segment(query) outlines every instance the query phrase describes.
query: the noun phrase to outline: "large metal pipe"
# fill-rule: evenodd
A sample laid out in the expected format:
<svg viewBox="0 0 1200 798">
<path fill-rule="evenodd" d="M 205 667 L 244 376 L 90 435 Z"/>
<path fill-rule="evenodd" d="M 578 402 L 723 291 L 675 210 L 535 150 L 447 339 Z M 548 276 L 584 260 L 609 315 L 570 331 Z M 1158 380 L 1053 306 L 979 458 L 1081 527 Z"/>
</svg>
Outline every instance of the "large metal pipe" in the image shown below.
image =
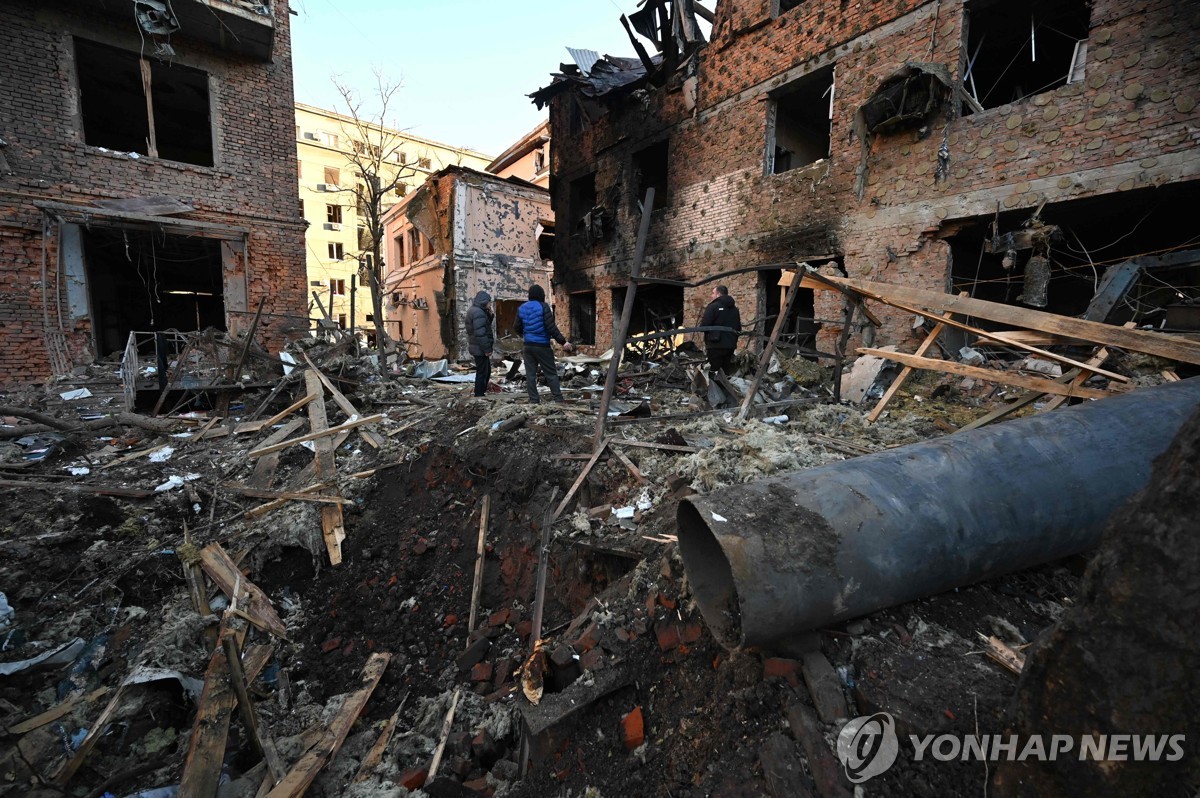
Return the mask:
<svg viewBox="0 0 1200 798">
<path fill-rule="evenodd" d="M 678 542 L 691 588 L 714 637 L 728 648 L 785 643 L 799 633 L 966 584 L 1078 553 L 1098 544 L 1103 525 L 1117 507 L 1148 483 L 1153 459 L 1163 452 L 1200 402 L 1200 377 L 1121 396 L 717 491 L 683 500 L 678 509 Z"/>
</svg>

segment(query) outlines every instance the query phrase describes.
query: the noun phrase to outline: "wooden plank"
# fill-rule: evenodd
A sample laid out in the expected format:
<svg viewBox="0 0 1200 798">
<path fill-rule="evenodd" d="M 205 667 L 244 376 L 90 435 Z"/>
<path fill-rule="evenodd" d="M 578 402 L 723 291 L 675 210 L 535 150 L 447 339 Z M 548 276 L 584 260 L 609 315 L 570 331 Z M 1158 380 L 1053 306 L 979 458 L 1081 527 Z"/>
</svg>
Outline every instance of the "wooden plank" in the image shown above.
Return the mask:
<svg viewBox="0 0 1200 798">
<path fill-rule="evenodd" d="M 88 704 L 105 697 L 112 689 L 108 687 L 103 687 L 86 694 L 78 694 L 59 704 L 39 714 L 8 727 L 7 732 L 13 735 L 22 735 L 61 718 L 70 713 L 81 704 Z"/>
<path fill-rule="evenodd" d="M 611 444 L 621 446 L 629 446 L 639 448 L 646 448 L 685 453 L 695 453 L 702 450 L 696 447 L 684 445 L 666 444 L 639 441 L 615 438 L 609 440 Z"/>
<path fill-rule="evenodd" d="M 1129 377 L 1095 367 L 1088 368 L 1085 364 L 1068 357 L 1051 352 L 1031 345 L 1009 339 L 1004 341 L 1005 345 L 1024 351 L 1042 358 L 1058 362 L 1068 367 L 1084 369 L 1119 382 L 1129 382 Z M 934 320 L 941 324 L 959 329 L 986 340 L 992 339 L 991 333 L 981 329 L 955 320 L 949 312 L 939 320 L 917 307 L 890 299 L 878 299 L 884 303 L 913 314 L 921 315 Z M 966 299 L 965 295 L 960 295 L 959 299 Z"/>
<path fill-rule="evenodd" d="M 126 684 L 122 683 L 101 714 L 91 726 L 86 736 L 72 757 L 66 761 L 52 779 L 53 784 L 61 788 L 66 786 L 82 764 L 103 733 L 110 719 L 117 709 L 124 694 Z"/>
<path fill-rule="evenodd" d="M 477 612 L 481 594 L 483 577 L 485 550 L 485 542 L 490 512 L 490 494 L 485 494 L 482 501 L 475 567 L 469 614 L 468 635 L 474 631 L 477 618 Z"/>
<path fill-rule="evenodd" d="M 610 443 L 609 439 L 605 438 L 595 450 L 577 478 L 564 497 L 562 501 L 554 511 L 550 519 L 550 525 L 559 518 L 594 466 Z"/>
<path fill-rule="evenodd" d="M 369 658 L 361 675 L 359 688 L 347 696 L 337 713 L 325 729 L 321 740 L 295 763 L 291 769 L 284 777 L 268 794 L 268 798 L 297 798 L 305 793 L 321 769 L 334 759 L 354 723 L 362 711 L 378 683 L 391 658 L 391 653 L 373 653 Z"/>
<path fill-rule="evenodd" d="M 352 783 L 358 783 L 367 779 L 379 765 L 397 725 L 400 714 L 409 694 L 406 690 L 396 709 L 385 724 L 375 742 L 362 761 Z"/>
<path fill-rule="evenodd" d="M 889 386 L 883 396 L 867 417 L 867 423 L 874 423 L 882 413 L 887 406 L 913 371 L 913 367 L 905 366 Z M 928 350 L 934 346 L 938 338 L 946 327 L 940 320 L 932 329 L 926 338 L 918 347 L 915 354 L 919 356 L 924 356 Z M 947 318 L 952 314 L 946 313 L 942 318 Z M 965 292 L 959 295 L 964 296 Z"/>
<path fill-rule="evenodd" d="M 99 470 L 106 470 L 124 464 L 167 448 L 170 444 L 166 443 L 124 455 L 102 466 Z"/>
<path fill-rule="evenodd" d="M 1086 340 L 1095 344 L 1131 350 L 1188 363 L 1200 365 L 1200 341 L 1154 332 L 1125 328 L 967 297 L 956 297 L 940 292 L 857 279 L 830 278 L 837 282 L 881 301 L 886 297 L 891 300 L 920 305 L 932 310 L 986 319 L 997 323 Z"/>
<path fill-rule="evenodd" d="M 311 360 L 306 352 L 302 352 L 303 359 L 317 375 L 334 400 L 335 404 L 350 418 L 362 415 L 359 411 L 337 388 Z M 382 436 L 370 430 L 358 429 L 359 434 L 374 448 L 379 449 L 384 442 Z"/>
<path fill-rule="evenodd" d="M 254 498 L 280 499 L 344 505 L 353 502 L 338 496 L 315 495 L 307 492 L 279 491 L 259 489 L 249 486 L 225 484 L 223 487 L 239 494 Z M 321 487 L 326 488 L 328 484 Z"/>
<path fill-rule="evenodd" d="M 201 566 L 206 574 L 237 606 L 243 609 L 249 619 L 261 629 L 282 638 L 286 638 L 287 634 L 286 628 L 265 593 L 241 573 L 237 566 L 220 545 L 214 542 L 201 549 Z M 246 598 L 234 594 L 239 591 L 244 594 Z"/>
<path fill-rule="evenodd" d="M 236 698 L 223 645 L 225 639 L 233 636 L 233 630 L 223 624 L 220 636 L 221 642 L 212 653 L 206 672 L 203 690 L 198 704 L 195 724 L 184 763 L 178 798 L 212 798 L 215 794 L 220 780 L 229 727 Z"/>
<path fill-rule="evenodd" d="M 875 355 L 917 368 L 954 374 L 1002 384 L 1034 390 L 1047 393 L 1093 399 L 1102 399 L 1115 395 L 1109 392 L 1060 384 L 1049 379 L 1031 377 L 1013 372 L 1003 371 L 971 366 L 955 362 L 920 357 L 901 353 L 869 348 L 859 348 L 859 353 Z"/>
<path fill-rule="evenodd" d="M 786 292 L 786 298 L 783 309 L 778 313 L 775 324 L 760 356 L 753 380 L 748 388 L 737 417 L 737 421 L 745 421 L 751 405 L 769 365 L 771 356 L 775 348 L 779 336 L 786 323 L 800 290 L 800 286 L 789 286 Z M 808 264 L 801 264 L 800 268 L 806 268 Z"/>
<path fill-rule="evenodd" d="M 314 429 L 311 433 L 279 443 L 253 450 L 246 455 L 251 459 L 286 449 L 301 443 L 326 439 L 343 431 L 348 431 L 367 424 L 377 423 L 385 418 L 381 413 L 349 422 L 333 427 L 324 426 L 319 430 Z M 324 402 L 320 401 L 321 409 L 324 410 Z M 310 404 L 309 409 L 311 414 L 314 405 Z"/>
<path fill-rule="evenodd" d="M 265 428 L 273 426 L 292 413 L 304 407 L 314 399 L 311 395 L 306 394 L 270 419 L 243 423 L 234 428 L 234 434 L 241 434 L 257 432 Z"/>
<path fill-rule="evenodd" d="M 433 755 L 424 784 L 432 782 L 436 777 L 452 727 L 456 710 L 461 694 L 461 688 L 456 688 L 453 694 L 451 703 L 442 727 L 438 744 Z"/>
<path fill-rule="evenodd" d="M 40 489 L 51 490 L 57 492 L 65 491 L 132 498 L 148 498 L 157 495 L 153 490 L 132 489 L 124 487 L 87 484 L 43 482 L 28 480 L 0 480 L 0 488 Z"/>
<path fill-rule="evenodd" d="M 1072 386 L 1081 387 L 1091 375 L 1086 372 L 1079 371 L 1055 381 L 1065 382 Z M 1051 397 L 1042 412 L 1046 412 L 1055 409 L 1068 401 L 1068 396 L 1059 396 Z M 1108 348 L 1102 347 L 1087 362 L 1099 365 L 1109 358 Z"/>
<path fill-rule="evenodd" d="M 1075 346 L 1090 346 L 1090 343 L 1081 339 L 1072 338 L 1035 331 L 1019 330 L 990 331 L 990 335 L 995 341 L 1006 345 L 1009 341 L 1038 346 L 1056 346 L 1060 345 Z"/>
<path fill-rule="evenodd" d="M 310 426 L 313 431 L 316 456 L 314 460 L 319 480 L 327 482 L 336 479 L 336 466 L 334 449 L 329 437 L 330 429 L 326 429 L 327 419 L 323 396 L 323 386 L 318 376 L 311 370 L 305 373 L 307 392 L 315 397 L 308 407 Z M 341 505 L 326 505 L 321 508 L 322 531 L 331 563 L 337 566 L 342 561 L 341 544 L 345 537 L 345 530 Z M 336 485 L 324 489 L 327 495 L 337 494 Z"/>
<path fill-rule="evenodd" d="M 628 456 L 615 447 L 612 450 L 613 455 L 623 464 L 633 477 L 638 484 L 646 484 L 647 480 L 640 471 L 628 457 Z"/>
</svg>

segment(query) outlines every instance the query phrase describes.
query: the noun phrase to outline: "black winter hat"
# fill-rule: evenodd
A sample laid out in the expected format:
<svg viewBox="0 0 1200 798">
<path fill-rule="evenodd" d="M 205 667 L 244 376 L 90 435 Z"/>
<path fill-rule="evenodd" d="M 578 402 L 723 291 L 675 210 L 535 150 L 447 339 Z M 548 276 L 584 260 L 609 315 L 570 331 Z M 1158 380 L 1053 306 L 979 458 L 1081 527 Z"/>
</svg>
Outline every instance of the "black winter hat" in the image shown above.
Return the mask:
<svg viewBox="0 0 1200 798">
<path fill-rule="evenodd" d="M 532 284 L 529 289 L 528 294 L 529 299 L 533 301 L 545 301 L 545 293 L 543 287 L 537 284 Z"/>
</svg>

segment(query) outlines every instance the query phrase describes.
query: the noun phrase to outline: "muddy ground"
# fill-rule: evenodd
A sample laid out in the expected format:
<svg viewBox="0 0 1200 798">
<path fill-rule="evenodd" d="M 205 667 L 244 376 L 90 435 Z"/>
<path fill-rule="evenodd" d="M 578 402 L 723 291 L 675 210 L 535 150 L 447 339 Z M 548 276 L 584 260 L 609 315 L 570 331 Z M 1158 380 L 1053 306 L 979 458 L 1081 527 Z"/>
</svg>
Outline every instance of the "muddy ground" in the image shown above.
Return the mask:
<svg viewBox="0 0 1200 798">
<path fill-rule="evenodd" d="M 541 704 L 529 703 L 519 673 L 529 654 L 542 518 L 577 479 L 591 445 L 595 418 L 587 371 L 567 383 L 569 404 L 528 406 L 512 391 L 473 400 L 467 387 L 397 379 L 380 382 L 351 367 L 326 363 L 361 413 L 384 413 L 379 451 L 353 433 L 336 453 L 346 530 L 341 565 L 330 566 L 317 504 L 295 501 L 255 519 L 242 514 L 263 501 L 238 494 L 257 468 L 246 454 L 272 431 L 195 441 L 134 429 L 63 436 L 45 458 L 26 465 L 11 448 L 0 494 L 0 586 L 14 614 L 0 634 L 0 662 L 16 662 L 77 639 L 83 643 L 64 666 L 30 668 L 0 680 L 0 796 L 125 796 L 179 784 L 196 720 L 196 705 L 225 598 L 208 586 L 212 615 L 196 612 L 184 575 L 198 548 L 217 541 L 273 603 L 288 631 L 284 639 L 253 629 L 243 644 L 273 643 L 271 658 L 250 687 L 260 729 L 289 767 L 320 739 L 373 653 L 391 653 L 390 663 L 335 759 L 318 774 L 307 795 L 428 795 L 630 796 L 850 795 L 841 771 L 815 762 L 813 740 L 829 758 L 840 723 L 820 723 L 806 735 L 789 721 L 789 709 L 814 706 L 795 652 L 726 650 L 715 642 L 694 605 L 673 536 L 677 503 L 688 494 L 945 434 L 988 408 L 988 392 L 926 376 L 913 380 L 880 424 L 867 425 L 861 408 L 829 404 L 816 382 L 789 388 L 806 401 L 788 410 L 785 424 L 739 423 L 720 413 L 658 423 L 620 423 L 613 436 L 698 448 L 696 452 L 622 447 L 644 482 L 613 456 L 598 463 L 571 506 L 552 527 L 540 663 Z M 903 734 L 1002 732 L 1017 678 L 981 652 L 980 632 L 1021 648 L 1054 622 L 1074 601 L 1086 561 L 1074 558 L 911 603 L 821 631 L 813 644 L 837 672 L 846 717 L 888 710 Z M 865 795 L 977 795 L 991 777 L 979 763 L 913 763 L 904 759 L 866 787 Z M 221 771 L 221 796 L 263 795 L 263 768 L 235 711 Z M 626 380 L 630 408 L 646 394 L 657 416 L 708 407 L 677 374 Z M 482 496 L 491 496 L 478 628 L 468 632 Z M 297 445 L 281 454 L 273 489 L 305 488 L 311 453 Z M 73 491 L 75 483 L 153 490 L 172 475 L 184 484 L 143 499 Z M 394 713 L 396 728 L 377 765 L 359 774 L 360 764 Z M 435 780 L 425 777 L 456 691 L 456 710 Z M 168 669 L 173 675 L 120 690 L 116 689 L 141 666 Z M 176 445 L 170 460 L 114 460 L 166 442 Z M 26 731 L 22 722 L 73 699 L 63 715 Z M 268 411 L 277 412 L 300 395 L 284 390 Z M 494 427 L 520 415 L 524 424 L 502 432 Z M 266 396 L 262 392 L 241 402 L 246 413 Z M 624 521 L 604 507 L 634 509 Z M 347 419 L 330 403 L 329 424 Z M 79 767 L 68 780 L 60 774 L 70 761 Z M 522 776 L 522 744 L 532 763 Z"/>
</svg>

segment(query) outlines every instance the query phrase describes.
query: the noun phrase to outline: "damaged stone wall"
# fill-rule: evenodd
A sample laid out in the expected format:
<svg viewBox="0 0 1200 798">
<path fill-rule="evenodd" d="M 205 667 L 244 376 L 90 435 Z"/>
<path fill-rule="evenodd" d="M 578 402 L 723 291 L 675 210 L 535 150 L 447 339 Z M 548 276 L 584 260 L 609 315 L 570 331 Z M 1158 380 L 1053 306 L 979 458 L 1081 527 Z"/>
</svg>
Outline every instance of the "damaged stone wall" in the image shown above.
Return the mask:
<svg viewBox="0 0 1200 798">
<path fill-rule="evenodd" d="M 955 91 L 964 69 L 964 2 L 892 2 L 847 8 L 840 0 L 810 0 L 773 19 L 764 0 L 720 2 L 712 42 L 700 52 L 698 108 L 687 111 L 678 73 L 660 89 L 640 87 L 599 96 L 591 124 L 579 122 L 574 88 L 551 99 L 555 211 L 560 219 L 556 256 L 556 287 L 562 297 L 576 291 L 597 290 L 597 349 L 608 346 L 612 324 L 603 296 L 626 282 L 638 221 L 634 153 L 669 135 L 669 205 L 655 211 L 643 274 L 697 280 L 716 271 L 830 255 L 840 258 L 848 274 L 942 290 L 948 288 L 951 254 L 944 239 L 957 221 L 1101 195 L 1197 179 L 1200 167 L 1193 139 L 1198 84 L 1193 49 L 1200 17 L 1166 0 L 1131 5 L 1105 0 L 1093 3 L 1084 80 L 963 117 Z M 766 174 L 769 105 L 788 85 L 831 65 L 835 73 L 829 157 L 779 174 Z M 853 129 L 855 113 L 906 63 L 920 61 L 944 66 L 954 86 L 924 122 L 863 137 Z M 598 241 L 568 227 L 570 184 L 594 172 L 597 202 L 612 211 L 611 231 Z M 911 333 L 906 313 L 884 311 L 876 344 L 903 343 Z M 815 316 L 830 322 L 841 317 L 841 297 L 818 291 Z M 755 314 L 745 306 L 758 293 L 749 279 L 734 280 L 744 318 Z M 708 288 L 686 291 L 688 313 L 704 306 Z M 827 322 L 820 337 L 827 346 L 840 329 Z"/>
<path fill-rule="evenodd" d="M 226 326 L 247 328 L 260 298 L 267 298 L 257 340 L 273 350 L 307 326 L 303 228 L 297 209 L 288 3 L 274 3 L 275 42 L 272 63 L 252 60 L 191 39 L 185 29 L 171 39 L 176 62 L 208 73 L 215 165 L 210 167 L 110 151 L 84 144 L 74 45 L 75 36 L 137 53 L 143 47 L 131 14 L 127 22 L 89 4 L 69 3 L 46 9 L 32 0 L 11 0 L 0 9 L 0 72 L 9 78 L 0 83 L 0 131 L 7 167 L 0 179 L 0 383 L 26 383 L 50 377 L 52 370 L 46 339 L 60 337 L 70 365 L 89 361 L 93 354 L 89 317 L 69 317 L 66 279 L 59 277 L 56 231 L 46 242 L 46 304 L 42 298 L 42 214 L 32 203 L 43 201 L 83 204 L 100 199 L 160 196 L 174 197 L 196 208 L 182 219 L 250 228 L 246 296 L 227 296 Z"/>
</svg>

